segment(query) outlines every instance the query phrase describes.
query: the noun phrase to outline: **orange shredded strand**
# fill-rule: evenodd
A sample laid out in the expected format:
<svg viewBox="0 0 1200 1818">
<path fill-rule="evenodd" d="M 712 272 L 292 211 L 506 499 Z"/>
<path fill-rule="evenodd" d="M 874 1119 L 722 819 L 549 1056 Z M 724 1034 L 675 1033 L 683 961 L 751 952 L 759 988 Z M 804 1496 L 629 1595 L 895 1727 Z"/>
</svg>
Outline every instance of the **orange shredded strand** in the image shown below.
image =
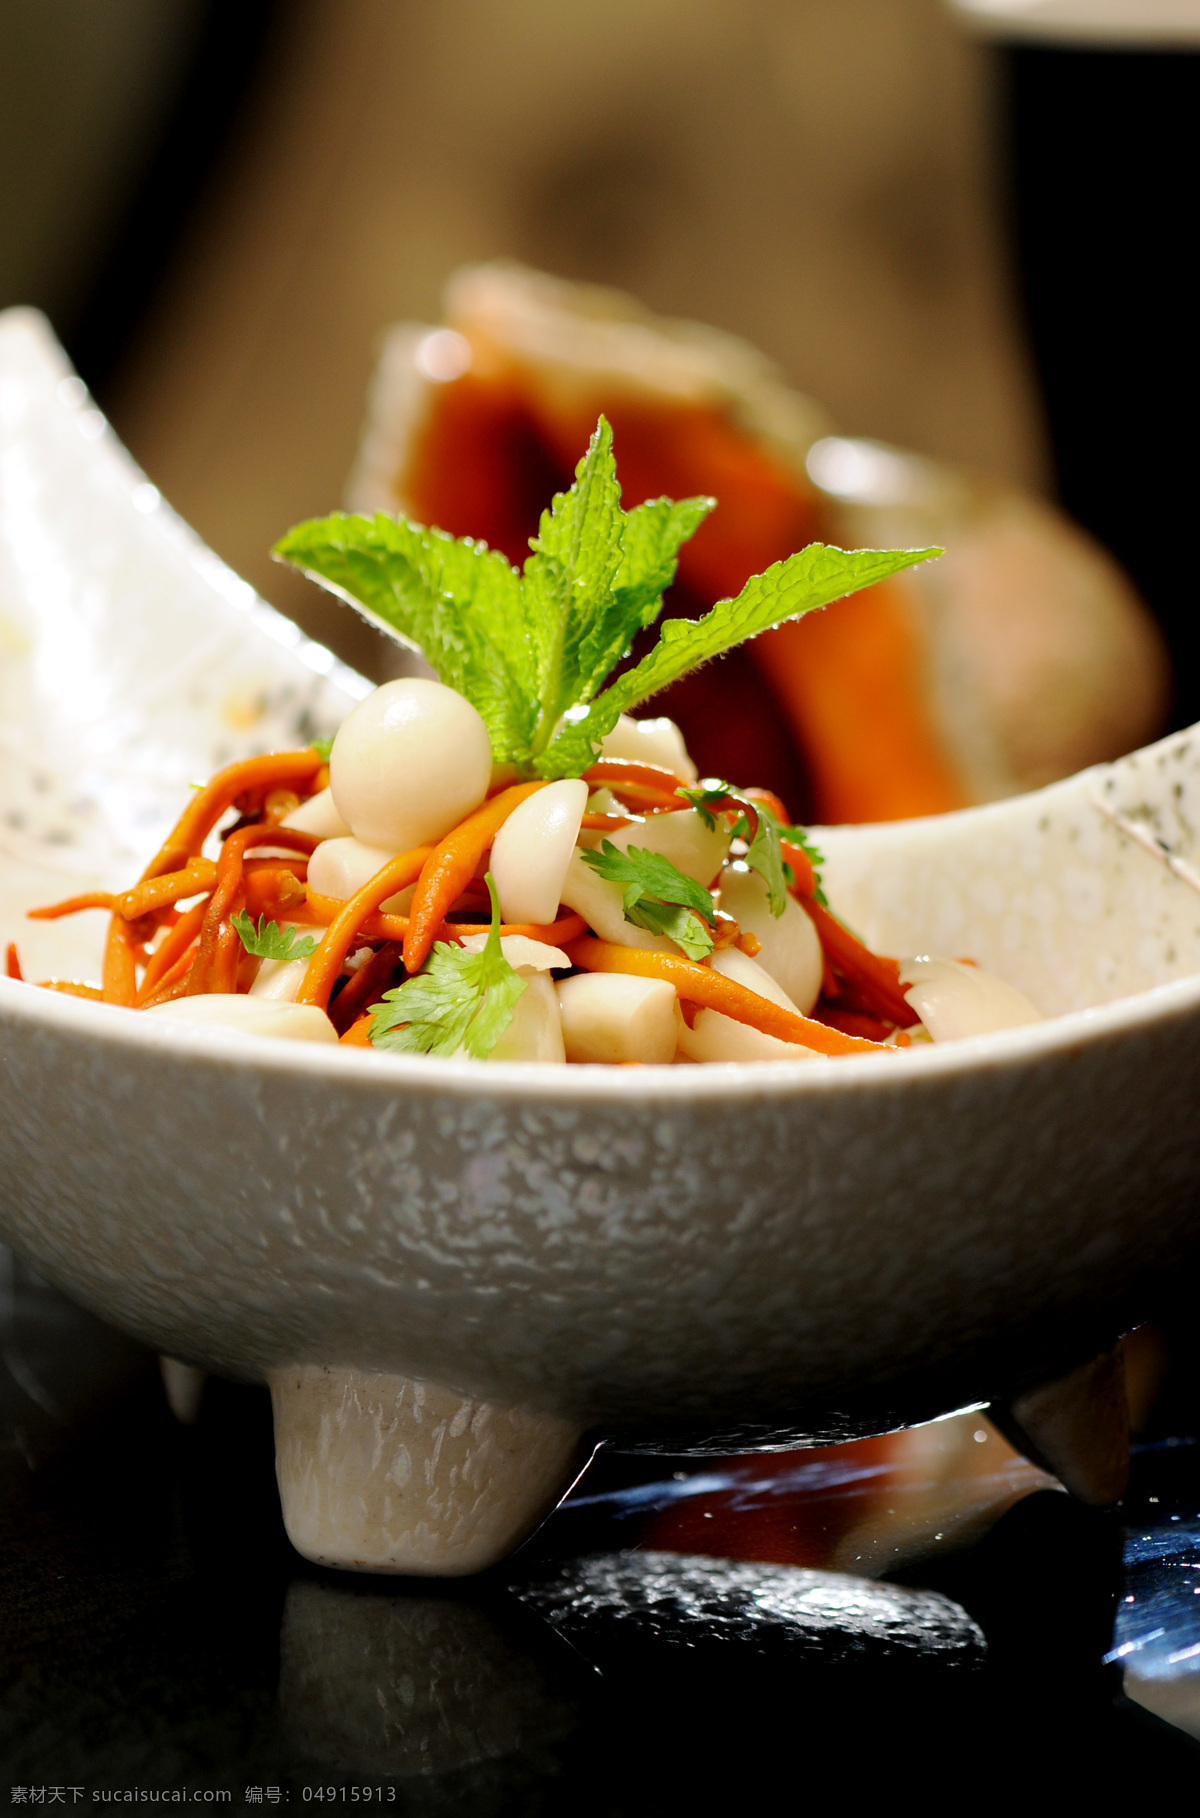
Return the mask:
<svg viewBox="0 0 1200 1818">
<path fill-rule="evenodd" d="M 372 1047 L 369 1033 L 372 1020 L 370 1014 L 364 1014 L 339 1037 L 340 1045 L 357 1046 L 368 1048 Z"/>
<path fill-rule="evenodd" d="M 139 993 L 136 1005 L 138 1009 L 149 1009 L 162 1002 L 172 1001 L 189 993 L 189 977 L 196 955 L 197 947 L 194 942 L 158 979 L 153 989 L 147 994 L 143 988 Z"/>
<path fill-rule="evenodd" d="M 703 965 L 682 957 L 620 946 L 585 936 L 572 944 L 568 951 L 573 964 L 585 970 L 627 973 L 637 976 L 665 979 L 674 986 L 679 998 L 717 1011 L 783 1041 L 798 1044 L 826 1055 L 885 1051 L 880 1044 L 846 1034 L 777 1005 Z"/>
<path fill-rule="evenodd" d="M 816 876 L 812 862 L 808 854 L 804 849 L 785 840 L 781 840 L 781 851 L 784 861 L 792 868 L 795 891 L 805 898 L 813 898 L 816 888 Z"/>
<path fill-rule="evenodd" d="M 812 898 L 802 896 L 799 900 L 813 922 L 826 957 L 836 973 L 853 984 L 864 1008 L 900 1027 L 910 1026 L 920 1020 L 904 997 L 898 974 L 899 961 L 877 955 L 867 948 L 826 909 Z"/>
<path fill-rule="evenodd" d="M 105 1002 L 132 1007 L 136 1000 L 136 940 L 132 928 L 121 916 L 114 914 L 111 919 L 105 945 L 102 973 L 102 994 Z"/>
<path fill-rule="evenodd" d="M 94 1001 L 104 1001 L 104 993 L 101 988 L 79 981 L 73 981 L 52 979 L 38 982 L 41 988 Z"/>
<path fill-rule="evenodd" d="M 111 896 L 112 911 L 127 921 L 133 921 L 156 910 L 172 906 L 176 901 L 212 891 L 217 878 L 217 865 L 204 857 L 190 860 L 185 867 L 139 883 L 127 891 Z"/>
<path fill-rule="evenodd" d="M 196 855 L 222 814 L 242 795 L 257 788 L 265 791 L 295 783 L 314 783 L 325 762 L 316 751 L 306 750 L 263 755 L 231 765 L 219 772 L 196 795 L 143 876 L 143 882 L 180 868 Z"/>
<path fill-rule="evenodd" d="M 583 773 L 583 781 L 593 788 L 626 783 L 647 786 L 671 798 L 675 789 L 689 786 L 685 778 L 679 776 L 666 767 L 641 762 L 618 760 L 599 760 Z"/>
<path fill-rule="evenodd" d="M 353 975 L 330 1005 L 330 1016 L 340 1037 L 366 1008 L 378 999 L 401 960 L 401 942 L 386 942 Z"/>
<path fill-rule="evenodd" d="M 15 942 L 10 942 L 7 947 L 6 954 L 6 974 L 9 978 L 24 983 L 16 945 Z"/>
<path fill-rule="evenodd" d="M 54 904 L 29 910 L 26 919 L 52 920 L 92 908 L 111 909 L 113 901 L 112 893 L 104 892 L 92 892 L 70 898 Z"/>
<path fill-rule="evenodd" d="M 138 1007 L 142 1007 L 146 999 L 168 973 L 175 963 L 192 945 L 198 935 L 207 905 L 205 901 L 184 913 L 165 936 L 157 949 L 149 956 L 137 998 Z"/>
<path fill-rule="evenodd" d="M 418 847 L 391 860 L 352 897 L 342 904 L 328 927 L 324 938 L 310 959 L 296 998 L 297 1002 L 314 1004 L 323 1009 L 327 1007 L 331 990 L 364 923 L 384 900 L 418 878 L 432 853 L 429 847 Z M 401 920 L 405 918 L 379 917 L 381 921 Z"/>
<path fill-rule="evenodd" d="M 501 826 L 520 803 L 547 785 L 540 780 L 511 786 L 484 803 L 438 843 L 422 867 L 413 898 L 403 952 L 404 964 L 410 975 L 420 970 L 430 951 L 441 923 L 473 878 L 477 866 Z M 369 906 L 376 907 L 380 897 Z"/>
</svg>

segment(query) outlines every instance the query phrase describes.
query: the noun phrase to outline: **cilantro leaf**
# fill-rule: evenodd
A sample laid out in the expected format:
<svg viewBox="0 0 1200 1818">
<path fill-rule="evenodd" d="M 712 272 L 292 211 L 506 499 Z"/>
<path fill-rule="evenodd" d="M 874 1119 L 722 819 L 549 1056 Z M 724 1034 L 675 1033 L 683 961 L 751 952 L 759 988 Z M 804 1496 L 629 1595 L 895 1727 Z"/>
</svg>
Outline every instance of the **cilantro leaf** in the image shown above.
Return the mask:
<svg viewBox="0 0 1200 1818">
<path fill-rule="evenodd" d="M 331 736 L 323 739 L 315 739 L 310 742 L 311 746 L 327 764 L 331 755 L 334 738 Z"/>
<path fill-rule="evenodd" d="M 704 921 L 715 922 L 716 911 L 712 895 L 661 855 L 631 846 L 623 851 L 606 838 L 599 851 L 582 851 L 581 858 L 604 880 L 625 885 L 623 900 L 625 919 L 633 925 L 673 939 L 691 959 L 700 960 L 713 951 L 713 938 Z"/>
<path fill-rule="evenodd" d="M 804 851 L 812 866 L 814 878 L 814 898 L 821 906 L 829 908 L 828 900 L 823 889 L 820 867 L 824 864 L 824 856 L 815 845 L 806 829 L 797 825 L 780 826 L 780 834 L 782 839 Z M 791 867 L 785 864 L 785 868 L 790 880 Z"/>
<path fill-rule="evenodd" d="M 754 838 L 750 841 L 745 857 L 746 864 L 761 876 L 766 884 L 768 893 L 768 906 L 772 917 L 782 917 L 787 904 L 787 884 L 780 844 L 780 834 L 775 822 L 766 811 L 758 808 Z"/>
<path fill-rule="evenodd" d="M 788 884 L 794 881 L 789 867 L 783 860 L 781 843 L 784 839 L 805 851 L 813 865 L 816 899 L 827 906 L 821 884 L 819 867 L 824 861 L 802 827 L 782 825 L 766 804 L 758 800 L 751 801 L 727 784 L 710 781 L 695 788 L 679 788 L 674 793 L 692 805 L 710 828 L 716 827 L 715 815 L 721 811 L 737 813 L 738 818 L 732 829 L 733 837 L 748 840 L 745 862 L 762 877 L 767 886 L 769 911 L 776 918 L 781 917 L 786 906 Z M 755 822 L 754 837 L 749 838 L 750 814 Z"/>
<path fill-rule="evenodd" d="M 421 972 L 385 994 L 383 1003 L 373 1011 L 369 1034 L 372 1045 L 393 1051 L 452 1056 L 462 1048 L 475 1059 L 486 1059 L 510 1023 L 517 1003 L 528 986 L 503 956 L 499 932 L 501 914 L 491 872 L 486 877 L 492 908 L 490 932 L 482 952 L 474 953 L 447 942 L 438 942 Z"/>
<path fill-rule="evenodd" d="M 664 624 L 657 644 L 642 660 L 595 699 L 586 714 L 571 719 L 535 765 L 540 775 L 556 776 L 578 775 L 591 764 L 601 739 L 614 729 L 619 716 L 707 661 L 750 638 L 942 552 L 935 550 L 845 551 L 816 542 L 751 578 L 736 599 L 720 601 L 700 620 L 671 619 Z"/>
<path fill-rule="evenodd" d="M 287 962 L 310 958 L 318 943 L 313 936 L 298 936 L 294 927 L 282 928 L 273 920 L 269 921 L 261 914 L 256 928 L 246 909 L 233 912 L 229 923 L 235 928 L 246 951 L 254 957 Z"/>
</svg>

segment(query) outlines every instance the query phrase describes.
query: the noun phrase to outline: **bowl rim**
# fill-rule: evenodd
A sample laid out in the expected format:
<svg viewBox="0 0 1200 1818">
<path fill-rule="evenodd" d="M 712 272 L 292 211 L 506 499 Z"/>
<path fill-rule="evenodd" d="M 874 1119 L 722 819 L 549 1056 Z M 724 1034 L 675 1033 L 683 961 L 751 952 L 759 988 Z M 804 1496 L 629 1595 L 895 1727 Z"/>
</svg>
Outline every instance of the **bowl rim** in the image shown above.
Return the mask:
<svg viewBox="0 0 1200 1818">
<path fill-rule="evenodd" d="M 415 1094 L 571 1105 L 581 1101 L 629 1106 L 646 1101 L 706 1105 L 735 1098 L 801 1099 L 831 1092 L 860 1092 L 950 1076 L 994 1073 L 1074 1053 L 1200 1012 L 1199 973 L 1100 1004 L 1007 1030 L 882 1055 L 861 1053 L 801 1061 L 741 1061 L 682 1066 L 673 1063 L 621 1066 L 593 1063 L 487 1062 L 371 1052 L 324 1043 L 289 1040 L 223 1027 L 202 1028 L 167 1018 L 142 1018 L 137 1012 L 0 977 L 0 1021 L 35 1026 L 117 1050 L 158 1053 L 261 1074 L 324 1079 L 331 1083 L 407 1084 Z"/>
</svg>

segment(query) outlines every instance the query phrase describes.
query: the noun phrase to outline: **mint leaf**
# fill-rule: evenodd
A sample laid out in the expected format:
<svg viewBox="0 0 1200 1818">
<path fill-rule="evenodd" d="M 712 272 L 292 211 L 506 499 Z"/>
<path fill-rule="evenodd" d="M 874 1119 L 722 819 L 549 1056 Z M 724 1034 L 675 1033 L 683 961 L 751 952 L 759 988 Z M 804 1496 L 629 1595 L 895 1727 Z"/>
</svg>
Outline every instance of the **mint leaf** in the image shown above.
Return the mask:
<svg viewBox="0 0 1200 1818">
<path fill-rule="evenodd" d="M 549 510 L 544 512 L 524 568 L 524 595 L 536 663 L 541 712 L 533 743 L 534 752 L 546 746 L 564 709 L 590 696 L 591 689 L 604 679 L 616 658 L 611 656 L 597 675 L 602 647 L 612 642 L 612 631 L 605 628 L 613 613 L 613 586 L 621 563 L 625 515 L 621 510 L 610 426 L 602 415 L 568 492 L 556 495 Z"/>
<path fill-rule="evenodd" d="M 661 595 L 673 583 L 678 564 L 678 552 L 684 542 L 688 541 L 717 503 L 711 497 L 695 497 L 676 502 L 664 496 L 638 505 L 626 515 L 621 564 L 617 574 L 614 591 L 634 628 L 653 624 L 661 607 Z"/>
<path fill-rule="evenodd" d="M 531 683 L 535 667 L 521 578 L 503 556 L 482 544 L 379 514 L 372 519 L 338 513 L 294 527 L 272 551 L 351 604 L 376 627 L 423 653 L 442 681 L 464 695 L 484 718 L 497 761 L 519 761 L 527 754 L 539 717 L 539 703 Z"/>
<path fill-rule="evenodd" d="M 393 1051 L 452 1056 L 463 1047 L 474 1059 L 485 1060 L 511 1021 L 517 1003 L 527 986 L 504 958 L 499 935 L 500 910 L 491 872 L 486 877 L 492 908 L 489 937 L 482 951 L 475 954 L 448 942 L 437 942 L 422 972 L 387 993 L 372 1014 L 369 1036 L 372 1045 Z"/>
<path fill-rule="evenodd" d="M 716 913 L 712 895 L 661 855 L 631 846 L 623 851 L 606 838 L 599 851 L 582 851 L 581 858 L 605 880 L 626 886 L 623 897 L 625 919 L 632 924 L 675 940 L 692 959 L 702 959 L 713 950 L 713 937 L 701 918 L 713 923 Z"/>
<path fill-rule="evenodd" d="M 284 928 L 260 915 L 257 927 L 245 909 L 233 912 L 229 919 L 247 952 L 255 957 L 286 962 L 310 958 L 318 943 L 313 936 L 298 936 L 294 928 Z"/>
<path fill-rule="evenodd" d="M 539 774 L 553 777 L 578 775 L 592 763 L 601 739 L 614 729 L 619 716 L 710 659 L 763 632 L 941 553 L 939 549 L 846 552 L 829 545 L 813 544 L 751 578 L 736 599 L 720 601 L 699 620 L 670 619 L 663 625 L 658 642 L 645 658 L 593 701 L 587 713 L 567 724 L 535 765 Z"/>
</svg>

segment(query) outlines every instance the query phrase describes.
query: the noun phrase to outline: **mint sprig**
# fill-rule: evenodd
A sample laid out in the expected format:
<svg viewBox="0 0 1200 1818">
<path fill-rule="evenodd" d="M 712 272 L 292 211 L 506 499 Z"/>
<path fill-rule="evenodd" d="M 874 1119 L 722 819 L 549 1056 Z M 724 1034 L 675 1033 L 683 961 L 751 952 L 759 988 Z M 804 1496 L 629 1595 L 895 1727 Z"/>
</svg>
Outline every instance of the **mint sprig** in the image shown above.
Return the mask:
<svg viewBox="0 0 1200 1818">
<path fill-rule="evenodd" d="M 541 520 L 522 574 L 484 544 L 399 519 L 336 514 L 294 526 L 272 552 L 354 606 L 378 628 L 422 652 L 441 680 L 471 700 L 487 726 L 496 761 L 514 764 L 520 776 L 566 777 L 582 775 L 621 715 L 705 662 L 758 634 L 940 553 L 937 549 L 848 552 L 817 543 L 775 564 L 697 621 L 669 619 L 647 657 L 605 689 L 609 674 L 628 653 L 636 633 L 656 622 L 682 546 L 714 506 L 713 499 L 651 500 L 626 513 L 621 506 L 610 427 L 602 416 L 569 490 L 556 496 Z"/>
<path fill-rule="evenodd" d="M 703 960 L 713 951 L 714 941 L 708 924 L 715 922 L 716 910 L 712 895 L 661 855 L 631 846 L 622 850 L 606 839 L 599 851 L 582 851 L 581 858 L 603 879 L 626 886 L 623 897 L 624 918 L 633 925 L 674 940 L 691 960 Z"/>
<path fill-rule="evenodd" d="M 237 932 L 245 951 L 255 957 L 286 962 L 308 959 L 315 950 L 317 942 L 314 936 L 298 936 L 294 927 L 282 928 L 273 920 L 260 916 L 256 927 L 248 912 L 243 909 L 234 912 L 230 917 L 230 922 Z"/>
<path fill-rule="evenodd" d="M 491 872 L 486 877 L 492 908 L 489 936 L 481 952 L 475 953 L 448 942 L 437 942 L 422 972 L 384 994 L 383 1003 L 374 1009 L 368 1035 L 372 1045 L 391 1051 L 451 1056 L 463 1049 L 475 1059 L 486 1059 L 512 1020 L 514 1010 L 527 985 L 504 957 L 499 934 L 500 910 Z"/>
</svg>

